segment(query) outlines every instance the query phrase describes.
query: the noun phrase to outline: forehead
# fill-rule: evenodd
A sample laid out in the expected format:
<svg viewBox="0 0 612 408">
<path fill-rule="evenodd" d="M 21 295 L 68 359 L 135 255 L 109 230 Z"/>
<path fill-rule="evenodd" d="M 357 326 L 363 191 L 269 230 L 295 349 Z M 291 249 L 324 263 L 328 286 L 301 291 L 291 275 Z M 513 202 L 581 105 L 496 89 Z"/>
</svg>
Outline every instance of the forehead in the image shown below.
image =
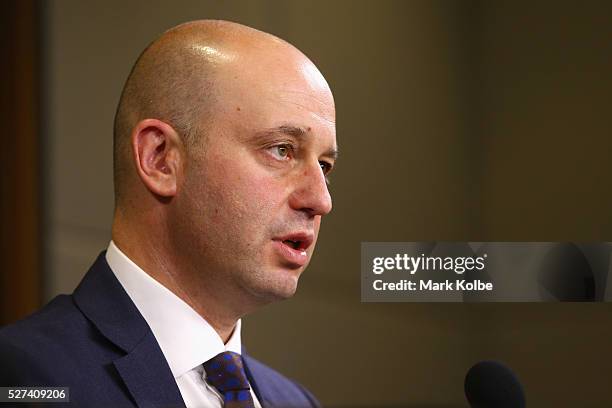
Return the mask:
<svg viewBox="0 0 612 408">
<path fill-rule="evenodd" d="M 298 51 L 286 47 L 284 50 L 260 55 L 258 59 L 252 52 L 242 54 L 224 69 L 219 71 L 218 82 L 219 107 L 226 119 L 252 128 L 271 128 L 287 123 L 292 123 L 299 127 L 312 129 L 313 133 L 332 139 L 335 146 L 335 108 L 332 94 L 326 81 L 316 67 Z"/>
</svg>

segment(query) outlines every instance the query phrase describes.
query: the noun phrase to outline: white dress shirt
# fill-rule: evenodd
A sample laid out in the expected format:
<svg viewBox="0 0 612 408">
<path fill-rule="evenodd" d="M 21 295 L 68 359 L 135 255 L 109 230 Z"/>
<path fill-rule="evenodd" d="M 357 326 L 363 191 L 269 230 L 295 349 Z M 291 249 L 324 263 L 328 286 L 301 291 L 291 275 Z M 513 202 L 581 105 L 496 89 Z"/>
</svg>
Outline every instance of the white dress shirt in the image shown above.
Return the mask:
<svg viewBox="0 0 612 408">
<path fill-rule="evenodd" d="M 107 250 L 106 259 L 111 269 L 150 327 L 167 361 L 187 408 L 221 408 L 223 404 L 223 397 L 217 390 L 205 381 L 206 374 L 202 364 L 222 352 L 227 351 L 241 353 L 241 320 L 238 321 L 226 345 L 208 322 L 180 298 L 145 272 L 132 261 L 111 241 Z M 256 408 L 261 407 L 251 387 L 251 392 Z"/>
</svg>

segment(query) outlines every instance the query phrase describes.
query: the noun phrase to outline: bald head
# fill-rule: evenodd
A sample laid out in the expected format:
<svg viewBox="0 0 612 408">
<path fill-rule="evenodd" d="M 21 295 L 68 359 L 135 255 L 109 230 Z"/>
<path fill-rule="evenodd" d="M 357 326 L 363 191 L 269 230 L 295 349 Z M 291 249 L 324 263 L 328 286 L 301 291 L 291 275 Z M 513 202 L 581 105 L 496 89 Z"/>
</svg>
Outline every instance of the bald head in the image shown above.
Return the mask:
<svg viewBox="0 0 612 408">
<path fill-rule="evenodd" d="M 250 69 L 255 60 L 265 55 L 269 57 L 280 52 L 306 59 L 297 49 L 275 36 L 232 22 L 213 20 L 200 20 L 182 24 L 167 31 L 148 46 L 138 58 L 125 84 L 117 109 L 114 126 L 114 177 L 116 202 L 118 206 L 129 190 L 130 179 L 134 179 L 130 141 L 132 132 L 137 123 L 148 118 L 158 119 L 168 124 L 178 133 L 188 152 L 195 144 L 201 143 L 206 135 L 207 124 L 214 120 L 216 110 L 223 104 L 223 83 L 237 78 L 232 72 L 241 64 L 243 69 Z"/>
<path fill-rule="evenodd" d="M 218 321 L 222 332 L 230 334 L 238 317 L 270 301 L 291 296 L 312 254 L 322 218 L 333 207 L 326 180 L 336 161 L 337 151 L 334 100 L 326 81 L 312 62 L 293 46 L 271 35 L 234 23 L 215 21 L 198 21 L 181 25 L 166 32 L 142 53 L 129 76 L 118 107 L 115 124 L 115 173 L 116 207 L 113 223 L 113 240 L 140 266 L 204 315 Z"/>
</svg>

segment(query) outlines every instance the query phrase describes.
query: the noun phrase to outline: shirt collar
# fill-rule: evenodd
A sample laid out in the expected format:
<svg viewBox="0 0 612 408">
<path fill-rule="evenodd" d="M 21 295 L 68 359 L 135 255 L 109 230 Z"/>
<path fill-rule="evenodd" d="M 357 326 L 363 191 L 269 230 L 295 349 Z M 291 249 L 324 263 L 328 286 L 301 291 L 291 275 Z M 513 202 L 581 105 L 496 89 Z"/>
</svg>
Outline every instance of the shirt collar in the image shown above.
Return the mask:
<svg viewBox="0 0 612 408">
<path fill-rule="evenodd" d="M 111 241 L 106 252 L 106 259 L 111 269 L 150 327 L 166 359 L 175 378 L 179 378 L 185 373 L 209 360 L 218 354 L 225 351 L 231 351 L 241 354 L 241 320 L 239 319 L 228 342 L 224 344 L 221 338 L 208 322 L 186 303 L 172 292 L 145 272 L 131 260 Z"/>
</svg>

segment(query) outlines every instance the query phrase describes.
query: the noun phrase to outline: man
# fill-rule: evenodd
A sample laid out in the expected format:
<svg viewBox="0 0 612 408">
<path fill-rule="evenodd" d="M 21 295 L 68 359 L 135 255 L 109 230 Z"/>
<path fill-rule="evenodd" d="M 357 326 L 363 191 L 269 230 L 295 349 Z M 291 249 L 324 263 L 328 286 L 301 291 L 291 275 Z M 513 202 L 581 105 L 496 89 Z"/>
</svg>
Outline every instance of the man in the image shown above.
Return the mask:
<svg viewBox="0 0 612 408">
<path fill-rule="evenodd" d="M 308 391 L 242 352 L 240 336 L 240 318 L 265 304 L 294 295 L 299 277 L 311 258 L 322 218 L 332 207 L 326 179 L 337 157 L 334 101 L 327 83 L 312 62 L 293 46 L 268 34 L 234 23 L 219 21 L 195 21 L 172 28 L 151 44 L 138 59 L 127 80 L 116 112 L 114 142 L 114 174 L 116 203 L 111 242 L 106 252 L 101 254 L 73 294 L 60 296 L 34 315 L 0 331 L 0 386 L 68 386 L 73 406 L 306 407 L 319 405 Z"/>
</svg>

